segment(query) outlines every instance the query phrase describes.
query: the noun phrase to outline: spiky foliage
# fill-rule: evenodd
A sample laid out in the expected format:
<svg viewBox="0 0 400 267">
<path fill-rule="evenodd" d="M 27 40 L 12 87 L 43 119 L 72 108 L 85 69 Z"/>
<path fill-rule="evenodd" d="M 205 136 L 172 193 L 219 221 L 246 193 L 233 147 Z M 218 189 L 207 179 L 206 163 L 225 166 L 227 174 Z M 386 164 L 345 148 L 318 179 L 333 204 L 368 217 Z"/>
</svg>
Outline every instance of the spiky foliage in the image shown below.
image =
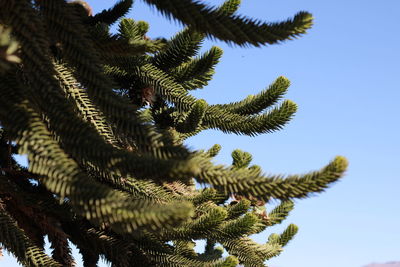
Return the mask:
<svg viewBox="0 0 400 267">
<path fill-rule="evenodd" d="M 241 1 L 229 0 L 214 8 L 193 0 L 145 0 L 168 17 L 182 22 L 188 26 L 170 40 L 148 38 L 146 34 L 149 25 L 145 22 L 124 18 L 132 4 L 132 0 L 121 0 L 113 7 L 94 15 L 85 1 L 43 0 L 0 0 L 0 222 L 0 244 L 26 266 L 74 266 L 68 242 L 74 243 L 82 254 L 85 266 L 95 266 L 100 257 L 115 266 L 235 266 L 239 263 L 249 267 L 264 266 L 266 260 L 279 254 L 297 232 L 297 226 L 290 224 L 282 234 L 272 234 L 264 244 L 258 244 L 248 237 L 283 221 L 293 207 L 292 199 L 303 198 L 322 191 L 341 177 L 348 164 L 343 157 L 338 157 L 321 170 L 301 175 L 264 175 L 260 167 L 250 166 L 252 155 L 235 149 L 231 166 L 213 165 L 212 158 L 222 149 L 218 144 L 206 151 L 191 151 L 183 145 L 185 139 L 209 128 L 237 134 L 254 135 L 279 130 L 292 118 L 297 106 L 289 100 L 278 103 L 289 86 L 289 80 L 280 76 L 266 89 L 241 101 L 225 104 L 211 105 L 190 95 L 190 91 L 206 86 L 223 51 L 215 46 L 201 56 L 197 54 L 206 35 L 239 45 L 275 44 L 302 34 L 311 26 L 311 15 L 302 11 L 292 19 L 279 23 L 266 23 L 235 15 Z M 27 154 L 29 163 L 27 168 L 19 165 L 12 156 L 16 154 Z M 53 250 L 51 258 L 43 252 L 44 238 L 47 234 Z M 208 241 L 203 254 L 194 249 L 196 240 Z M 281 202 L 268 213 L 265 206 L 272 198 Z M 109 33 L 109 27 L 119 21 L 118 33 Z M 196 188 L 197 183 L 205 185 L 202 189 Z M 224 251 L 230 255 L 223 258 Z"/>
</svg>

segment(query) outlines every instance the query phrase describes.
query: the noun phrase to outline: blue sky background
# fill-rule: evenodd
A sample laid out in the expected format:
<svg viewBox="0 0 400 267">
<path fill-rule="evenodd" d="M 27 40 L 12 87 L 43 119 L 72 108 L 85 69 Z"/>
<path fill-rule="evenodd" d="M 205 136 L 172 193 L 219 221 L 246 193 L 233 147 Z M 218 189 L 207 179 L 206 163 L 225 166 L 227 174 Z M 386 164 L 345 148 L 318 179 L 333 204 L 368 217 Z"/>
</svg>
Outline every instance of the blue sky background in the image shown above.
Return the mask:
<svg viewBox="0 0 400 267">
<path fill-rule="evenodd" d="M 297 201 L 295 209 L 283 224 L 254 238 L 263 243 L 271 232 L 279 232 L 291 222 L 300 226 L 300 232 L 280 256 L 270 261 L 269 267 L 360 267 L 372 262 L 400 261 L 400 158 L 399 153 L 400 77 L 400 33 L 398 20 L 400 9 L 400 0 L 368 1 L 355 0 L 349 1 L 286 0 L 282 1 L 244 0 L 239 13 L 267 21 L 283 20 L 304 9 L 315 15 L 315 25 L 305 37 L 279 45 L 259 48 L 248 48 L 230 47 L 223 43 L 215 41 L 207 41 L 204 46 L 206 50 L 214 44 L 223 48 L 224 54 L 211 84 L 195 95 L 212 103 L 224 103 L 240 100 L 248 95 L 257 93 L 282 74 L 293 82 L 286 97 L 299 104 L 299 111 L 291 123 L 280 132 L 254 137 L 228 135 L 213 131 L 206 131 L 186 142 L 194 149 L 207 149 L 217 142 L 224 147 L 215 161 L 226 164 L 231 164 L 230 152 L 238 147 L 253 154 L 253 163 L 262 166 L 265 173 L 278 174 L 295 174 L 321 168 L 337 155 L 347 156 L 351 164 L 345 178 L 324 193 L 308 199 Z M 138 0 L 128 17 L 150 22 L 149 37 L 169 37 L 182 28 L 179 24 L 169 21 Z M 111 6 L 116 1 L 98 0 L 89 0 L 95 12 Z M 7 256 L 0 262 L 0 266 L 18 266 L 11 257 Z M 211 0 L 205 2 L 217 5 L 223 1 Z"/>
</svg>

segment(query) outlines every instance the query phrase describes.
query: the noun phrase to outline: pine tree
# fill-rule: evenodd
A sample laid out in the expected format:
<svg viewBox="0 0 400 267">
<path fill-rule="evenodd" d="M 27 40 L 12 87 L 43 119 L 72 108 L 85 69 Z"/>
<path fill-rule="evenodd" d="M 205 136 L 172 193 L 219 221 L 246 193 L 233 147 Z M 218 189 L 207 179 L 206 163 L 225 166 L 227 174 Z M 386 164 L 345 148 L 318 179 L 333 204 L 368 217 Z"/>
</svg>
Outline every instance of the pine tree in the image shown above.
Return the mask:
<svg viewBox="0 0 400 267">
<path fill-rule="evenodd" d="M 223 52 L 216 46 L 201 55 L 197 55 L 205 37 L 215 38 L 240 46 L 259 46 L 276 44 L 303 34 L 312 26 L 312 16 L 306 12 L 300 12 L 286 22 L 266 23 L 235 14 L 241 1 L 228 0 L 219 7 L 211 7 L 194 0 L 143 0 L 170 19 L 179 21 L 187 26 L 170 40 L 147 38 L 147 22 L 124 18 L 131 7 L 133 0 L 121 0 L 111 8 L 94 15 L 84 1 L 44 0 L 0 0 L 0 216 L 0 244 L 25 266 L 73 266 L 74 262 L 69 245 L 70 241 L 79 248 L 85 266 L 96 266 L 100 257 L 115 266 L 243 266 L 265 266 L 265 261 L 278 255 L 297 232 L 297 226 L 291 224 L 280 234 L 271 234 L 264 244 L 255 243 L 249 236 L 283 221 L 293 208 L 293 199 L 304 198 L 324 190 L 343 175 L 348 162 L 342 157 L 337 157 L 321 170 L 302 175 L 266 176 L 259 166 L 251 165 L 252 155 L 239 149 L 232 152 L 232 166 L 215 165 L 211 160 L 221 150 L 218 144 L 205 151 L 191 151 L 183 144 L 186 139 L 206 129 L 218 129 L 225 132 L 252 136 L 281 129 L 292 118 L 297 105 L 288 100 L 280 101 L 291 83 L 284 77 L 280 77 L 258 94 L 233 103 L 213 105 L 192 96 L 189 91 L 206 87 Z M 16 154 L 27 154 L 29 162 L 28 168 L 19 165 L 12 156 Z M 200 253 L 194 249 L 196 240 L 206 240 L 205 252 Z M 46 255 L 43 249 L 45 235 L 51 243 L 52 256 Z M 272 200 L 279 204 L 267 213 L 265 205 Z M 118 32 L 110 33 L 110 25 L 119 22 Z M 196 184 L 206 185 L 200 190 Z"/>
</svg>

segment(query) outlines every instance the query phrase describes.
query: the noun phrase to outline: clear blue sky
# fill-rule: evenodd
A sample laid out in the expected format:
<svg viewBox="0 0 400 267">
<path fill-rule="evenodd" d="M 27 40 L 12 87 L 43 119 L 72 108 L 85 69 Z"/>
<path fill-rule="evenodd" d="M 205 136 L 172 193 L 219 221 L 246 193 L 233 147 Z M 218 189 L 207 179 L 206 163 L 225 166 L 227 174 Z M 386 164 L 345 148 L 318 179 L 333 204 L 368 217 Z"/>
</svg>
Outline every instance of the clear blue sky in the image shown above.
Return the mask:
<svg viewBox="0 0 400 267">
<path fill-rule="evenodd" d="M 230 152 L 237 148 L 253 153 L 253 163 L 260 165 L 266 173 L 280 173 L 284 174 L 301 173 L 320 168 L 336 155 L 344 155 L 350 160 L 350 166 L 345 178 L 324 193 L 309 199 L 297 201 L 295 209 L 282 226 L 273 228 L 271 232 L 279 232 L 290 223 L 296 223 L 300 228 L 298 235 L 280 256 L 268 262 L 270 267 L 359 267 L 372 262 L 400 261 L 400 143 L 398 139 L 400 135 L 400 85 L 400 37 L 399 22 L 400 0 L 371 1 L 351 0 L 320 1 L 314 0 L 288 0 L 282 1 L 244 0 L 239 13 L 267 21 L 283 20 L 301 10 L 309 11 L 315 15 L 315 25 L 305 37 L 276 46 L 252 48 L 229 47 L 223 43 L 212 41 L 205 42 L 205 49 L 218 44 L 225 52 L 214 79 L 209 86 L 195 94 L 211 103 L 223 103 L 239 100 L 264 88 L 281 74 L 287 77 L 293 82 L 286 97 L 299 104 L 299 111 L 290 124 L 282 131 L 253 138 L 242 136 L 228 135 L 213 131 L 207 131 L 189 140 L 188 144 L 194 149 L 207 148 L 219 142 L 224 148 L 216 160 L 221 163 L 231 164 Z M 168 21 L 140 1 L 136 2 L 129 17 L 150 22 L 149 37 L 170 37 L 182 27 L 176 23 Z M 112 5 L 116 1 L 93 0 L 88 1 L 96 12 Z M 2 266 L 18 266 L 7 256 L 0 264 Z M 265 242 L 270 231 L 256 237 L 259 242 Z M 212 0 L 206 2 L 216 5 L 223 1 Z"/>
</svg>

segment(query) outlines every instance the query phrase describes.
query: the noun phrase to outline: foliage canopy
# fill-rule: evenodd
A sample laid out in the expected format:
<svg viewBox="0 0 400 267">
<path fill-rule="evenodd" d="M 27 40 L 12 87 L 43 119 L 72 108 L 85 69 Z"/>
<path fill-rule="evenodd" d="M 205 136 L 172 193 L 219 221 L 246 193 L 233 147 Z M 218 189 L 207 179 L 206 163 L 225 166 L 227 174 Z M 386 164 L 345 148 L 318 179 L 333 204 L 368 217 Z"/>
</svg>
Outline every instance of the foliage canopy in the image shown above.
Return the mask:
<svg viewBox="0 0 400 267">
<path fill-rule="evenodd" d="M 266 23 L 235 14 L 241 1 L 228 0 L 219 7 L 211 7 L 194 0 L 143 0 L 169 18 L 182 22 L 186 27 L 170 40 L 147 38 L 147 22 L 124 18 L 132 5 L 133 0 L 121 0 L 109 9 L 94 15 L 86 2 L 57 0 L 0 0 L 0 216 L 0 243 L 25 266 L 72 266 L 74 262 L 68 242 L 76 244 L 82 254 L 85 266 L 96 266 L 99 256 L 114 266 L 235 266 L 239 263 L 251 267 L 264 266 L 266 260 L 279 254 L 297 232 L 297 226 L 290 224 L 282 234 L 272 234 L 264 244 L 257 244 L 249 236 L 283 221 L 293 208 L 293 199 L 304 198 L 323 190 L 341 177 L 347 166 L 346 158 L 337 157 L 321 170 L 299 175 L 265 175 L 259 166 L 251 165 L 252 155 L 237 149 L 232 154 L 232 166 L 215 165 L 211 159 L 221 150 L 218 144 L 206 151 L 191 151 L 183 144 L 184 140 L 206 129 L 218 129 L 225 132 L 252 136 L 281 129 L 292 118 L 297 105 L 288 100 L 280 101 L 291 83 L 284 77 L 280 77 L 258 94 L 233 103 L 212 105 L 191 95 L 191 90 L 202 88 L 211 80 L 223 50 L 215 46 L 202 55 L 198 55 L 203 39 L 209 37 L 242 46 L 272 45 L 304 34 L 312 24 L 312 15 L 301 11 L 291 19 L 276 23 Z M 11 155 L 28 154 L 29 168 L 21 167 Z M 194 251 L 195 240 L 207 240 L 204 254 Z M 43 250 L 45 235 L 49 238 L 53 250 L 50 258 Z M 281 202 L 268 213 L 264 205 L 273 199 Z M 111 33 L 109 27 L 118 21 L 118 33 Z M 202 189 L 196 188 L 196 183 L 207 185 Z"/>
</svg>

